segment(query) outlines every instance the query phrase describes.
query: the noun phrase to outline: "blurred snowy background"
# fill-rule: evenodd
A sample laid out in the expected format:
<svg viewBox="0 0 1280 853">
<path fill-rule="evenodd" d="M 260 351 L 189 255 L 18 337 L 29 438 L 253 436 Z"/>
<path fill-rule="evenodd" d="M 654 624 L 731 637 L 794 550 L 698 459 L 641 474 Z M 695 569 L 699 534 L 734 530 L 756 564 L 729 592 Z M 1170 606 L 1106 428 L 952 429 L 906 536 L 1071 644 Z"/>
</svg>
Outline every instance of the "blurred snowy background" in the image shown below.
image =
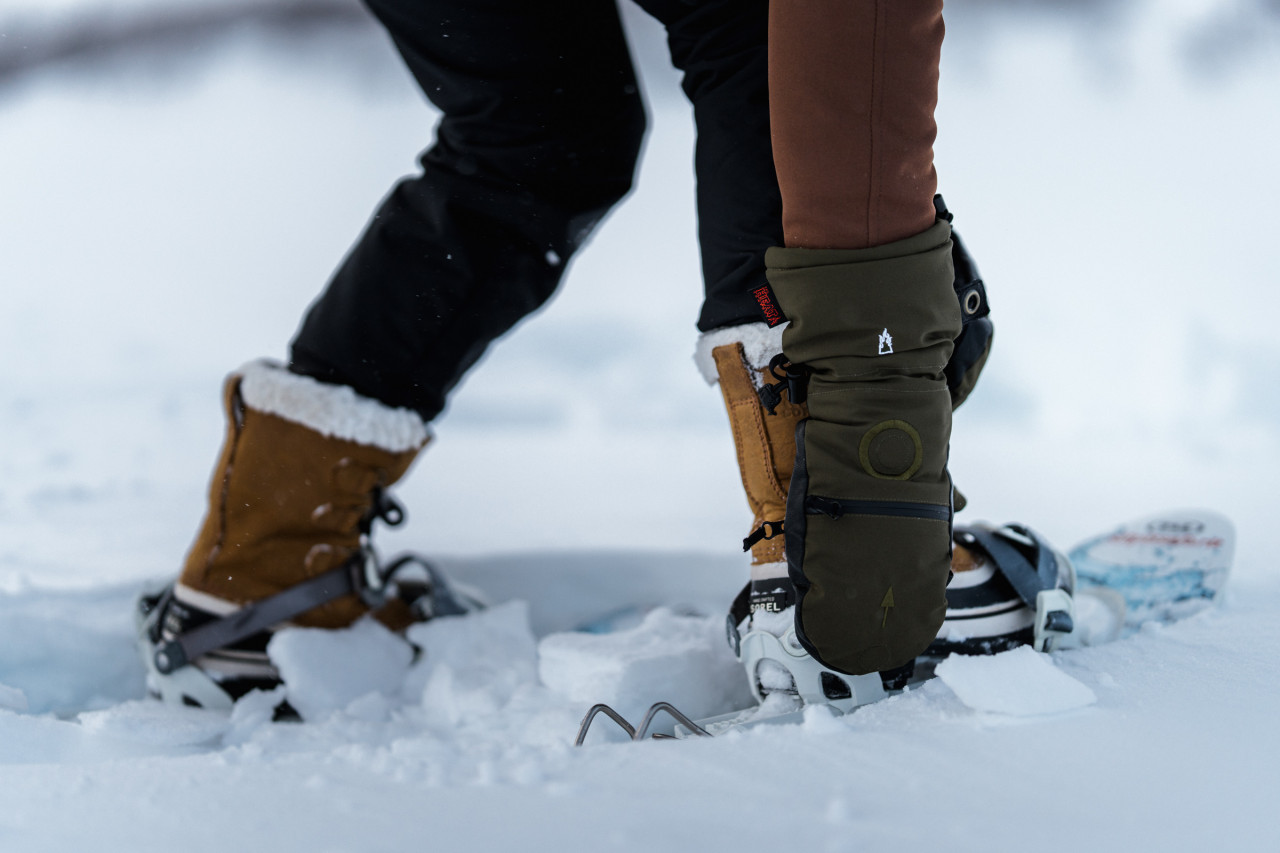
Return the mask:
<svg viewBox="0 0 1280 853">
<path fill-rule="evenodd" d="M 172 575 L 192 535 L 223 428 L 217 392 L 225 372 L 260 355 L 281 358 L 298 321 L 381 197 L 429 141 L 435 118 L 381 33 L 354 0 L 0 0 L 0 594 L 0 680 L 26 690 L 34 710 L 100 707 L 138 694 L 139 677 L 127 649 L 127 609 L 137 581 Z M 1063 545 L 1133 516 L 1173 506 L 1208 506 L 1236 519 L 1240 535 L 1233 646 L 1216 657 L 1188 645 L 1172 662 L 1149 644 L 1109 669 L 1134 691 L 1178 670 L 1163 698 L 1203 703 L 1153 729 L 1102 726 L 1107 750 L 1135 743 L 1143 762 L 1209 721 L 1249 741 L 1206 741 L 1195 757 L 1216 756 L 1201 785 L 1238 773 L 1240 756 L 1252 755 L 1274 669 L 1260 643 L 1278 594 L 1273 517 L 1280 474 L 1280 273 L 1271 222 L 1279 183 L 1280 2 L 1273 0 L 953 0 L 949 5 L 936 153 L 941 186 L 989 287 L 997 330 L 994 361 L 956 421 L 951 469 L 971 503 L 967 519 L 1022 520 Z M 461 388 L 412 478 L 400 490 L 412 523 L 380 541 L 492 566 L 546 565 L 548 552 L 607 553 L 618 572 L 657 562 L 692 567 L 699 596 L 730 595 L 746 574 L 736 548 L 749 522 L 718 391 L 705 387 L 691 363 L 700 290 L 693 212 L 692 125 L 657 24 L 623 2 L 652 117 L 639 185 L 575 261 L 559 297 L 497 347 Z M 346 752 L 347 768 L 264 766 L 215 783 L 232 810 L 283 784 L 308 789 L 285 804 L 304 811 L 316 790 L 355 777 L 417 778 L 408 758 L 378 766 Z M 531 821 L 567 786 L 581 792 L 637 758 L 573 768 L 557 753 L 521 755 L 540 790 L 513 794 Z M 1003 729 L 996 740 L 980 723 L 951 764 L 929 765 L 936 777 L 955 780 L 991 749 L 1040 753 L 1044 729 Z M 3 770 L 0 785 L 51 808 L 113 778 L 49 772 L 42 786 Z M 867 716 L 885 748 L 898 749 L 912 724 L 937 729 L 955 710 L 939 699 L 894 723 L 889 708 Z M 11 750 L 35 736 L 34 756 L 120 756 L 67 735 L 36 735 L 0 720 Z M 754 772 L 746 757 L 711 761 L 708 775 L 681 765 L 698 797 Z M 1205 703 L 1204 680 L 1226 674 L 1255 716 L 1238 719 Z M 128 839 L 127 800 L 85 796 L 113 839 Z M 838 798 L 814 805 L 831 832 L 874 813 Z M 126 790 L 148 797 L 180 777 L 183 749 L 153 777 Z M 736 838 L 693 818 L 665 829 L 671 838 Z M 1159 711 L 1163 700 L 1142 693 L 1119 702 L 1120 714 Z M 616 816 L 648 788 L 617 786 L 606 813 Z M 484 802 L 454 795 L 446 800 L 483 823 Z M 1092 730 L 1065 742 L 1066 761 L 1096 742 Z M 661 758 L 632 767 L 646 783 L 663 779 Z M 98 617 L 116 647 L 91 656 Z M 1173 822 L 1164 846 L 1204 839 Z M 920 783 L 889 771 L 883 797 Z M 1268 787 L 1261 769 L 1239 782 L 1253 796 Z M 1115 797 L 1153 780 L 1119 775 Z M 1174 803 L 1175 761 L 1157 795 Z M 1097 783 L 1088 767 L 1068 776 L 1074 785 Z M 0 813 L 0 848 L 10 827 L 25 825 Z M 1098 836 L 1135 847 L 1143 834 Z M 902 828 L 890 820 L 877 837 L 884 843 Z M 952 823 L 973 830 L 981 809 Z M 301 733 L 276 749 L 301 751 Z M 1215 643 L 1211 622 L 1196 642 Z"/>
<path fill-rule="evenodd" d="M 168 573 L 187 544 L 222 429 L 216 390 L 224 372 L 258 355 L 281 357 L 300 317 L 381 196 L 428 142 L 435 117 L 356 0 L 4 0 L 0 5 L 0 360 L 0 584 L 77 582 Z M 1130 515 L 1176 505 L 1208 505 L 1240 522 L 1244 570 L 1268 569 L 1271 495 L 1280 471 L 1280 351 L 1273 331 L 1280 302 L 1270 221 L 1280 170 L 1274 150 L 1280 129 L 1274 86 L 1280 62 L 1280 4 L 1258 0 L 1069 3 L 993 0 L 949 4 L 937 149 L 940 184 L 990 286 L 998 346 L 979 391 L 958 415 L 952 469 L 977 518 L 1024 520 L 1063 544 Z M 747 521 L 718 392 L 703 387 L 690 362 L 700 290 L 692 208 L 691 122 L 657 24 L 624 2 L 653 117 L 638 188 L 575 262 L 559 298 L 505 341 L 467 381 L 438 427 L 439 438 L 402 492 L 416 523 L 393 541 L 451 553 L 586 547 L 733 551 Z M 637 291 L 665 306 L 661 314 L 634 305 Z M 549 487 L 552 500 L 522 506 L 521 498 Z"/>
</svg>

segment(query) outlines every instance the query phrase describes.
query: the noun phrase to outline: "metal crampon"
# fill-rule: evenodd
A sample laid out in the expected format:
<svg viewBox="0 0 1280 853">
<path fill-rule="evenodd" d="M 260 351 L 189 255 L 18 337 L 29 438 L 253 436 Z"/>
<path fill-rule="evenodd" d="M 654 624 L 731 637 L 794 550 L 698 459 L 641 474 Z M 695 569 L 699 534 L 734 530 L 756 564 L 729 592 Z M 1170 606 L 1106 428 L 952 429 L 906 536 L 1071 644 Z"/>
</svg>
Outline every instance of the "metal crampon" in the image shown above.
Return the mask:
<svg viewBox="0 0 1280 853">
<path fill-rule="evenodd" d="M 668 702 L 657 702 L 648 709 L 638 726 L 633 726 L 619 713 L 607 704 L 599 703 L 590 708 L 582 720 L 574 746 L 582 746 L 592 723 L 599 714 L 603 713 L 625 731 L 632 741 L 640 741 L 648 738 L 657 739 L 675 739 L 673 735 L 657 733 L 649 733 L 658 714 L 665 712 L 688 730 L 693 735 L 708 737 L 713 735 Z"/>
</svg>

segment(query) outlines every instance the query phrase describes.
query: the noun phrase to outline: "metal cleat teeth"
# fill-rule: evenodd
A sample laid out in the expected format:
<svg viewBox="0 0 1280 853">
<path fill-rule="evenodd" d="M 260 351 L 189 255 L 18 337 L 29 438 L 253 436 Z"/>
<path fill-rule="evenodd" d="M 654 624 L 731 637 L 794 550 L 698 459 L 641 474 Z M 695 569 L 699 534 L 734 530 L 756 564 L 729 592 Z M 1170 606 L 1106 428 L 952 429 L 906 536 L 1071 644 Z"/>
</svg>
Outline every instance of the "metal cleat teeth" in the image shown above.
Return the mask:
<svg viewBox="0 0 1280 853">
<path fill-rule="evenodd" d="M 624 730 L 632 741 L 639 741 L 647 739 L 676 739 L 673 735 L 658 733 L 649 734 L 658 714 L 666 713 L 687 729 L 692 735 L 711 738 L 712 734 L 668 702 L 657 702 L 648 709 L 638 727 L 632 725 L 613 708 L 603 703 L 596 704 L 589 709 L 580 726 L 574 746 L 582 746 L 593 721 L 598 715 L 602 713 Z"/>
<path fill-rule="evenodd" d="M 597 715 L 603 713 L 612 720 L 627 733 L 630 738 L 634 740 L 636 729 L 629 722 L 607 704 L 599 703 L 590 708 L 581 723 L 574 746 L 582 746 L 591 725 Z"/>
</svg>

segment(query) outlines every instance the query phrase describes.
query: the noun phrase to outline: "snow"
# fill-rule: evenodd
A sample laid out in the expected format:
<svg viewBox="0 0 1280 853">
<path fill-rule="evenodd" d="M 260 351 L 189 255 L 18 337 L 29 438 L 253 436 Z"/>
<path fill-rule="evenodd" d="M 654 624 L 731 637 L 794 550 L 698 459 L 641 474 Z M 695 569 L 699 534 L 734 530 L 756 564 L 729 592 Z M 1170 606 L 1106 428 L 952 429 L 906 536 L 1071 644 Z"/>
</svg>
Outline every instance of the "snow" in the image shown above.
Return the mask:
<svg viewBox="0 0 1280 853">
<path fill-rule="evenodd" d="M 580 632 L 553 634 L 542 641 L 538 649 L 538 671 L 541 681 L 550 689 L 585 706 L 604 701 L 633 722 L 641 718 L 648 707 L 658 701 L 667 701 L 696 719 L 751 705 L 752 698 L 741 668 L 724 642 L 724 618 L 683 616 L 663 607 L 650 612 L 636 628 L 598 635 Z"/>
<path fill-rule="evenodd" d="M 535 639 L 529 627 L 528 610 L 526 603 L 517 600 L 467 618 L 457 617 L 442 619 L 410 629 L 409 638 L 425 650 L 425 660 L 410 682 L 422 685 L 418 690 L 405 690 L 420 702 L 425 714 L 448 727 L 492 715 L 504 708 L 518 695 L 537 683 L 537 656 Z"/>
<path fill-rule="evenodd" d="M 314 720 L 343 709 L 372 695 L 384 696 L 397 692 L 409 670 L 413 656 L 412 648 L 402 639 L 371 619 L 364 619 L 347 629 L 336 631 L 296 628 L 282 631 L 273 636 L 268 646 L 268 654 L 288 686 L 286 698 L 305 720 Z"/>
<path fill-rule="evenodd" d="M 1048 657 L 1034 651 L 1027 645 L 988 657 L 952 656 L 938 665 L 935 671 L 938 678 L 970 709 L 1020 717 L 1059 713 L 1078 709 L 1097 703 L 1097 696 L 1091 689 L 1055 668 Z"/>
<path fill-rule="evenodd" d="M 750 524 L 718 395 L 691 364 L 699 286 L 690 172 L 692 129 L 656 28 L 630 13 L 653 120 L 638 189 L 577 258 L 555 303 L 500 344 L 461 389 L 418 467 L 399 491 L 411 523 L 377 537 L 383 551 L 424 550 L 500 607 L 414 629 L 421 660 L 359 650 L 399 643 L 368 626 L 325 638 L 285 633 L 274 652 L 296 672 L 308 723 L 270 724 L 271 695 L 251 694 L 229 716 L 147 703 L 132 637 L 132 600 L 145 581 L 172 576 L 193 533 L 222 430 L 218 391 L 224 372 L 255 357 L 281 357 L 298 318 L 386 188 L 411 165 L 434 120 L 376 29 L 310 29 L 291 38 L 246 30 L 191 47 L 45 68 L 0 85 L 0 527 L 0 850 L 284 850 L 744 850 L 1273 850 L 1280 842 L 1271 814 L 1280 741 L 1271 713 L 1280 676 L 1280 585 L 1270 544 L 1280 452 L 1280 356 L 1270 188 L 1280 185 L 1274 83 L 1280 66 L 1276 22 L 1260 2 L 1064 4 L 1045 14 L 1021 4 L 950 4 L 937 155 L 942 188 L 989 286 L 998 335 L 992 365 L 957 417 L 952 469 L 971 502 L 965 519 L 1024 520 L 1062 548 L 1126 519 L 1170 506 L 1210 506 L 1235 520 L 1241 539 L 1223 607 L 1104 646 L 1013 664 L 1000 658 L 958 664 L 949 680 L 977 690 L 976 709 L 942 678 L 841 719 L 815 709 L 800 724 L 758 728 L 706 742 L 570 745 L 590 701 L 732 702 L 721 629 L 724 608 L 748 573 L 736 546 Z M 566 634 L 581 620 L 627 602 L 657 609 L 618 635 Z M 1067 711 L 1045 673 L 1074 680 L 1098 701 Z M 0 10 L 0 33 L 40 12 L 45 0 L 12 0 Z M 57 0 L 58 13 L 160 3 Z"/>
</svg>

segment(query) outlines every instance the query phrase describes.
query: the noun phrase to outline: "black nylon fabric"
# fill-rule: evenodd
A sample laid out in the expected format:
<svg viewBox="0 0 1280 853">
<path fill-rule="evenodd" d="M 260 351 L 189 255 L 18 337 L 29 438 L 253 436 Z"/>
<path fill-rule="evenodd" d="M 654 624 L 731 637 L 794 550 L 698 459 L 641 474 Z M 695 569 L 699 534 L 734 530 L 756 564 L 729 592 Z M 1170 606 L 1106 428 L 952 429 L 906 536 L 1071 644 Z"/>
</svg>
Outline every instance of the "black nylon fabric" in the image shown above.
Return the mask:
<svg viewBox="0 0 1280 853">
<path fill-rule="evenodd" d="M 422 173 L 394 187 L 303 322 L 291 346 L 291 370 L 345 386 L 387 404 L 414 409 L 429 421 L 443 409 L 447 394 L 494 340 L 552 296 L 570 258 L 613 205 L 629 192 L 645 126 L 643 103 L 613 0 L 366 0 L 386 28 L 425 95 L 443 112 L 434 143 L 421 157 Z M 683 85 L 694 106 L 699 138 L 695 159 L 706 300 L 697 326 L 704 331 L 761 319 L 751 291 L 763 283 L 763 251 L 781 241 L 780 202 L 769 143 L 766 64 L 767 0 L 640 0 L 640 5 L 666 24 L 673 62 L 685 72 Z"/>
</svg>

